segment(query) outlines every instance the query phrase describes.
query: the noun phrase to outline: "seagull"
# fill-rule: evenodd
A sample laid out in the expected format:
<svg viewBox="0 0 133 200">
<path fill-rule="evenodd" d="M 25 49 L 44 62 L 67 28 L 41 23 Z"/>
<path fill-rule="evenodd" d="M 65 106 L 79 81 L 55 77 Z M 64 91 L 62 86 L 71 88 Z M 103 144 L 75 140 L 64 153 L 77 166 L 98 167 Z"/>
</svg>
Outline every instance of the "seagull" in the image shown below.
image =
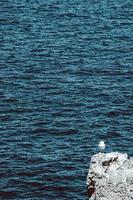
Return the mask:
<svg viewBox="0 0 133 200">
<path fill-rule="evenodd" d="M 100 150 L 101 151 L 105 149 L 105 145 L 104 141 L 100 141 L 98 145 L 98 146 Z"/>
</svg>

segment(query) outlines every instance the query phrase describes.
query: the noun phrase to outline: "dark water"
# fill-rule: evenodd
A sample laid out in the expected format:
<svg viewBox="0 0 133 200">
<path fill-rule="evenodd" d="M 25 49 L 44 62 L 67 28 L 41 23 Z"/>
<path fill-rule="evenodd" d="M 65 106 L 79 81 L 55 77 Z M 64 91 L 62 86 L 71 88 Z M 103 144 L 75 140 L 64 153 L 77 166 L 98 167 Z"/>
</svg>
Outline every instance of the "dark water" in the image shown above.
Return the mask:
<svg viewBox="0 0 133 200">
<path fill-rule="evenodd" d="M 133 55 L 133 7 L 132 0 L 98 0 L 66 0 L 0 0 L 0 28 L 1 32 L 0 39 L 0 157 L 0 199 L 51 200 L 49 199 L 66 200 L 83 200 L 87 199 L 86 192 L 86 177 L 90 159 L 93 154 L 98 152 L 97 148 L 97 144 L 101 139 L 105 140 L 107 147 L 107 152 L 114 151 L 126 152 L 131 156 L 133 156 L 133 69 L 132 61 Z"/>
</svg>

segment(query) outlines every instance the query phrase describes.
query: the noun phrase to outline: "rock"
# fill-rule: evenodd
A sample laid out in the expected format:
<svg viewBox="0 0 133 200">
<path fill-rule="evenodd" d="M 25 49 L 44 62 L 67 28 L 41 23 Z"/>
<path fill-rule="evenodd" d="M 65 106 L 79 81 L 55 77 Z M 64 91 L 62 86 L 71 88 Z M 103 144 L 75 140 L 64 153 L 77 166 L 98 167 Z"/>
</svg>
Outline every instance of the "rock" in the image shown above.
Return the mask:
<svg viewBox="0 0 133 200">
<path fill-rule="evenodd" d="M 90 199 L 91 200 L 133 200 L 133 158 L 128 159 L 128 155 L 126 154 L 122 154 L 117 152 L 113 152 L 111 153 L 106 153 L 108 154 L 101 153 L 97 154 L 92 157 L 89 171 L 87 177 L 87 181 L 88 195 Z"/>
</svg>

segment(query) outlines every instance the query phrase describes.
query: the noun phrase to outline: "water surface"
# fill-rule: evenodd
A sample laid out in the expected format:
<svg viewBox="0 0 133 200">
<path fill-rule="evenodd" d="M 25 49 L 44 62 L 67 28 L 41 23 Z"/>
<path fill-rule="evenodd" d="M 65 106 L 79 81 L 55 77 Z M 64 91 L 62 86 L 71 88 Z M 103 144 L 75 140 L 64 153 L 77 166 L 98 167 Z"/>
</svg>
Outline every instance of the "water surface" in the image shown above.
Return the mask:
<svg viewBox="0 0 133 200">
<path fill-rule="evenodd" d="M 133 156 L 133 100 L 133 68 L 132 63 L 133 53 L 133 34 L 132 30 L 133 20 L 133 6 L 131 0 L 106 0 L 100 1 L 96 0 L 66 0 L 35 0 L 1 0 L 0 5 L 0 28 L 1 32 L 0 39 L 0 157 L 0 176 L 1 180 L 0 185 L 0 199 L 19 200 L 23 199 L 28 200 L 48 200 L 52 199 L 63 200 L 83 200 L 87 199 L 86 192 L 86 177 L 89 166 L 90 159 L 93 154 L 98 152 L 97 148 L 97 144 L 101 139 L 105 140 L 107 147 L 106 152 L 114 151 L 127 152 L 129 156 Z"/>
</svg>

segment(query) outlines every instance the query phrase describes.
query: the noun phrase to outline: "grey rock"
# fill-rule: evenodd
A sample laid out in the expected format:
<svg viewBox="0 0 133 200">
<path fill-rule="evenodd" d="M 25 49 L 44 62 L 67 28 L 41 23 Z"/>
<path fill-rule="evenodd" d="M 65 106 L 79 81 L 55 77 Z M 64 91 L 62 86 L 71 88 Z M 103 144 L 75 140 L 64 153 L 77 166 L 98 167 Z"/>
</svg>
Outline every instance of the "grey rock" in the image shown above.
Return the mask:
<svg viewBox="0 0 133 200">
<path fill-rule="evenodd" d="M 90 200 L 133 200 L 133 158 L 128 159 L 128 155 L 126 154 L 122 154 L 117 152 L 113 152 L 111 153 L 106 153 L 108 154 L 101 153 L 94 155 L 91 160 L 90 166 L 87 177 L 87 181 L 88 195 L 90 198 Z"/>
</svg>

